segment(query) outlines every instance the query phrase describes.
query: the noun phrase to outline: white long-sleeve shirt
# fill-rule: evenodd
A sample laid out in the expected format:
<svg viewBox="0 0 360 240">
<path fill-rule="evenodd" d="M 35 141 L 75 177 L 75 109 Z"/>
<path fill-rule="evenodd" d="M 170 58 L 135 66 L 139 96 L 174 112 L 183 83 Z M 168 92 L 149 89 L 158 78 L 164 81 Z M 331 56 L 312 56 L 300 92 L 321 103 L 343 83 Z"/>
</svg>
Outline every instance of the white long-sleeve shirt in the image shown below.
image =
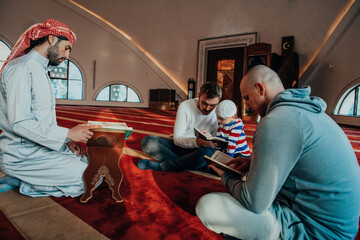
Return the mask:
<svg viewBox="0 0 360 240">
<path fill-rule="evenodd" d="M 198 107 L 199 100 L 197 98 L 193 99 L 187 100 L 180 104 L 178 109 L 175 123 L 174 128 L 174 141 L 175 145 L 185 148 L 197 148 L 194 130 L 195 127 L 201 130 L 206 130 L 210 132 L 214 136 L 216 135 L 217 127 L 217 118 L 214 110 L 208 115 L 203 114 Z"/>
</svg>

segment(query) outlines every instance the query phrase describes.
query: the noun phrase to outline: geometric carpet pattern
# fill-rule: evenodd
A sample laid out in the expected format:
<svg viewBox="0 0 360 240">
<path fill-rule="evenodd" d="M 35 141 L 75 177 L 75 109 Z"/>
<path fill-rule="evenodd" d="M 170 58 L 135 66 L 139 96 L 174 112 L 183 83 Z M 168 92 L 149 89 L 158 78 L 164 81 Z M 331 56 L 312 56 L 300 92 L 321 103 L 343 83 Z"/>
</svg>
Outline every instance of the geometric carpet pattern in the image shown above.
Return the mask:
<svg viewBox="0 0 360 240">
<path fill-rule="evenodd" d="M 70 128 L 80 123 L 85 123 L 89 120 L 95 121 L 124 122 L 135 130 L 130 137 L 126 140 L 120 165 L 124 178 L 119 191 L 124 201 L 117 204 L 111 197 L 111 192 L 105 182 L 93 192 L 93 197 L 85 204 L 79 202 L 80 197 L 74 198 L 60 197 L 30 198 L 19 194 L 16 189 L 0 194 L 0 239 L 164 239 L 224 239 L 203 226 L 195 214 L 195 207 L 197 200 L 203 195 L 214 191 L 227 192 L 218 177 L 193 171 L 175 172 L 161 172 L 137 169 L 136 164 L 139 159 L 148 157 L 141 149 L 140 143 L 143 136 L 152 135 L 167 137 L 172 135 L 176 112 L 134 108 L 99 107 L 81 106 L 56 106 L 58 125 Z M 354 149 L 357 158 L 360 164 L 360 129 L 342 126 Z M 252 139 L 257 123 L 244 121 L 246 138 L 251 149 L 252 147 Z"/>
</svg>

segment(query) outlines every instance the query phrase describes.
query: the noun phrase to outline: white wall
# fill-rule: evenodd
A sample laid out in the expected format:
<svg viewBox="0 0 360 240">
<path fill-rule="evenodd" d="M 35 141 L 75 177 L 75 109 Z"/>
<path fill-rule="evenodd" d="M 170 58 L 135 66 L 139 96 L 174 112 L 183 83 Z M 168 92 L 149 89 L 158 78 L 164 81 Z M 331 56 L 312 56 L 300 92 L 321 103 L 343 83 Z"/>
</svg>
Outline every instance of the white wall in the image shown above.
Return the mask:
<svg viewBox="0 0 360 240">
<path fill-rule="evenodd" d="M 85 99 L 81 101 L 58 101 L 58 103 L 65 103 L 85 105 L 105 104 L 92 101 L 101 88 L 109 83 L 120 82 L 133 87 L 140 95 L 142 103 L 110 103 L 106 105 L 141 107 L 148 107 L 149 88 L 174 88 L 181 97 L 185 98 L 188 78 L 196 78 L 197 43 L 199 39 L 250 32 L 258 32 L 260 41 L 272 44 L 273 52 L 280 54 L 281 36 L 295 35 L 296 49 L 300 56 L 300 71 L 304 68 L 316 50 L 321 44 L 329 28 L 350 0 L 279 0 L 275 1 L 261 0 L 246 1 L 232 0 L 185 0 L 179 1 L 157 0 L 77 0 L 76 2 L 84 6 L 110 22 L 130 36 L 132 41 L 126 38 L 118 32 L 66 0 L 38 0 L 34 1 L 20 0 L 0 0 L 0 35 L 6 38 L 12 46 L 18 37 L 32 24 L 43 21 L 47 18 L 59 19 L 68 25 L 77 34 L 78 40 L 70 58 L 82 69 L 85 79 Z M 97 61 L 96 76 L 96 86 L 93 90 L 93 60 Z M 139 49 L 136 43 L 159 62 L 160 67 Z"/>
</svg>

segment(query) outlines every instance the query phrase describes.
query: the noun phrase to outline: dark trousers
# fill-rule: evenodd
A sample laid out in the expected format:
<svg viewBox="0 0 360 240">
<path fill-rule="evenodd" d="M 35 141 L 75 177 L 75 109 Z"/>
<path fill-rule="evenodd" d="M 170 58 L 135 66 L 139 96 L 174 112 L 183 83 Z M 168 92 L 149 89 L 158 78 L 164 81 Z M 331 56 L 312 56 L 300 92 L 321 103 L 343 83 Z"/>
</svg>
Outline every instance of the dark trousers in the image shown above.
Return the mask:
<svg viewBox="0 0 360 240">
<path fill-rule="evenodd" d="M 198 148 L 186 149 L 175 145 L 172 139 L 168 139 L 156 136 L 147 136 L 143 138 L 141 143 L 143 151 L 155 159 L 161 161 L 160 166 L 163 171 L 172 171 L 193 170 L 197 170 L 206 171 L 209 169 L 205 161 L 204 156 L 205 155 L 211 156 L 215 151 L 213 148 L 203 147 Z"/>
</svg>

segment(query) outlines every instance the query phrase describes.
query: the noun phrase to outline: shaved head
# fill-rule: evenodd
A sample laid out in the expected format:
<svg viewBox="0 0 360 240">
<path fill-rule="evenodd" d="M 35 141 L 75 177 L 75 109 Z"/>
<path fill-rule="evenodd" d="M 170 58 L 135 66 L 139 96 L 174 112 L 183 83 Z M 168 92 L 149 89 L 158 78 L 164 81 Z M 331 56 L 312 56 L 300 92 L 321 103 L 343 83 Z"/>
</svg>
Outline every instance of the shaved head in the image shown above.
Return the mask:
<svg viewBox="0 0 360 240">
<path fill-rule="evenodd" d="M 269 68 L 263 65 L 258 65 L 254 67 L 246 74 L 246 75 L 240 84 L 244 84 L 246 87 L 251 88 L 255 88 L 255 84 L 259 82 L 267 85 L 271 85 L 275 88 L 281 88 L 283 91 L 283 86 L 281 81 L 276 72 Z"/>
<path fill-rule="evenodd" d="M 261 117 L 265 116 L 267 107 L 270 102 L 276 95 L 285 90 L 282 83 L 276 72 L 267 67 L 263 65 L 257 65 L 250 70 L 242 80 L 240 86 L 241 93 L 244 100 L 247 111 L 251 112 L 255 112 L 261 116 Z"/>
</svg>

